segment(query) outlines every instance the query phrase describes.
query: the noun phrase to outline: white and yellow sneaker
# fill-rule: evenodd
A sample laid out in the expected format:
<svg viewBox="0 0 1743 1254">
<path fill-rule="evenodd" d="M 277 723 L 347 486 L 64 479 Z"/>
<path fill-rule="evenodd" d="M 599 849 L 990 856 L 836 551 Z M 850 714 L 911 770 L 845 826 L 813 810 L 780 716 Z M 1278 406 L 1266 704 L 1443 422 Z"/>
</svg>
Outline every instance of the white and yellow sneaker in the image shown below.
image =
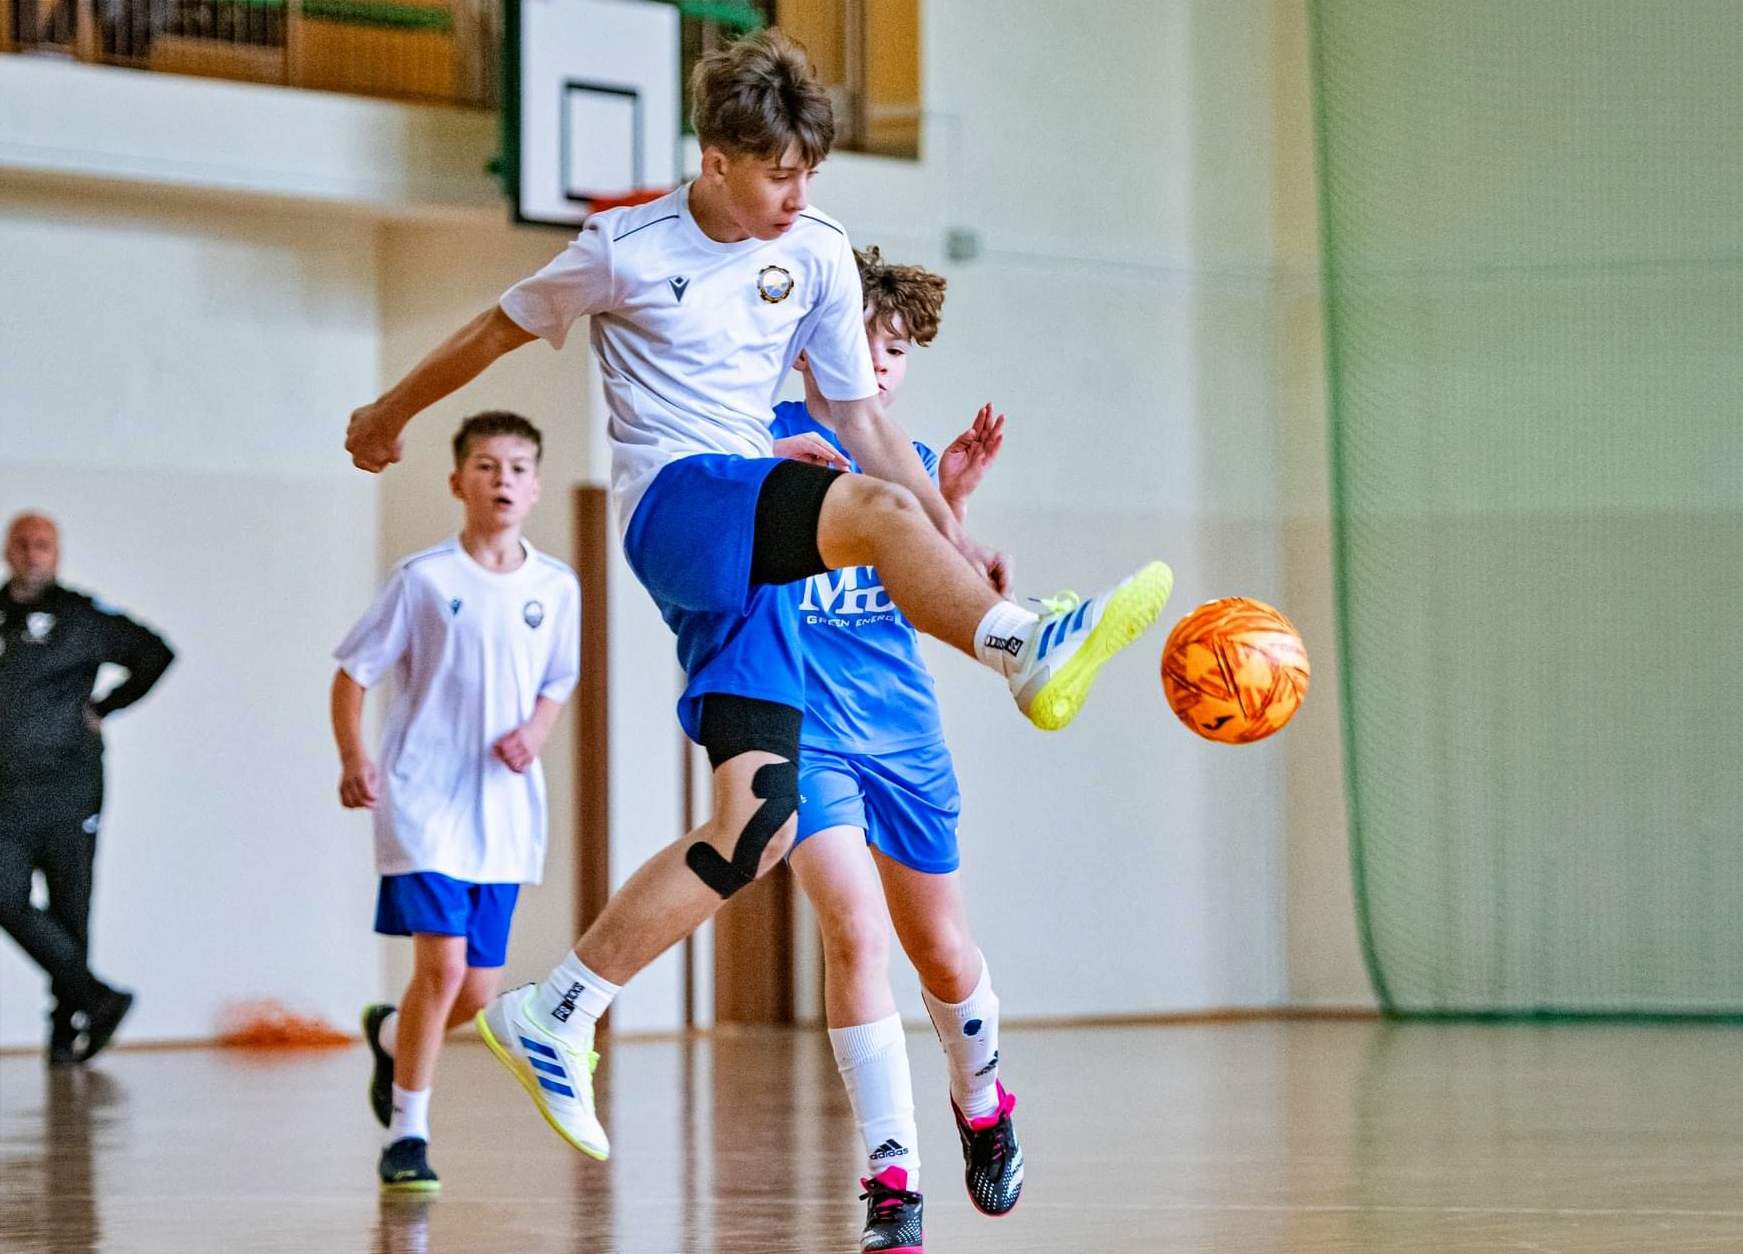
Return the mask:
<svg viewBox="0 0 1743 1254">
<path fill-rule="evenodd" d="M 1071 591 L 1041 602 L 1043 614 L 1018 656 L 1008 682 L 1019 708 L 1037 728 L 1047 731 L 1061 730 L 1077 716 L 1101 667 L 1117 652 L 1135 641 L 1155 620 L 1173 589 L 1172 569 L 1160 561 L 1150 563 L 1100 596 L 1082 601 Z"/>
<path fill-rule="evenodd" d="M 537 986 L 529 984 L 500 994 L 474 1017 L 481 1036 L 501 1064 L 520 1081 L 549 1125 L 569 1144 L 600 1161 L 609 1158 L 609 1141 L 595 1111 L 592 1077 L 600 1058 L 593 1050 L 579 1050 L 537 1026 L 528 1008 Z"/>
</svg>

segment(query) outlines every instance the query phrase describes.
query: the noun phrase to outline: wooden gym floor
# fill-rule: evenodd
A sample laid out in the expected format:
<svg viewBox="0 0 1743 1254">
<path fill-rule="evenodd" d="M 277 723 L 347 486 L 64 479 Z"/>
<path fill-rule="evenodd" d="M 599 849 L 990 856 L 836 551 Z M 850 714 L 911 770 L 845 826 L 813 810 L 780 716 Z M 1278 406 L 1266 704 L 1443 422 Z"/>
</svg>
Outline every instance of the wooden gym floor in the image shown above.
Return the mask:
<svg viewBox="0 0 1743 1254">
<path fill-rule="evenodd" d="M 1476 1254 L 1480 1251 L 1615 1252 L 1743 1251 L 1743 1031 L 1721 1027 L 1581 1025 L 1409 1025 L 1274 1021 L 1200 1026 L 1007 1030 L 1001 1043 L 1030 1173 L 1024 1201 L 1007 1220 L 979 1218 L 963 1196 L 939 1053 L 929 1032 L 910 1033 L 922 1139 L 929 1250 Z M 856 1136 L 822 1033 L 765 1029 L 709 1038 L 615 1042 L 601 1070 L 604 1114 L 616 1151 L 605 1166 L 567 1150 L 541 1123 L 520 1091 L 477 1043 L 456 1043 L 445 1057 L 434 1106 L 433 1160 L 446 1192 L 433 1204 L 382 1203 L 373 1184 L 378 1133 L 365 1108 L 363 1048 L 272 1055 L 193 1049 L 114 1051 L 83 1073 L 48 1072 L 32 1054 L 0 1056 L 0 1249 L 9 1254 L 233 1254 L 495 1254 L 854 1252 L 861 1217 Z"/>
</svg>

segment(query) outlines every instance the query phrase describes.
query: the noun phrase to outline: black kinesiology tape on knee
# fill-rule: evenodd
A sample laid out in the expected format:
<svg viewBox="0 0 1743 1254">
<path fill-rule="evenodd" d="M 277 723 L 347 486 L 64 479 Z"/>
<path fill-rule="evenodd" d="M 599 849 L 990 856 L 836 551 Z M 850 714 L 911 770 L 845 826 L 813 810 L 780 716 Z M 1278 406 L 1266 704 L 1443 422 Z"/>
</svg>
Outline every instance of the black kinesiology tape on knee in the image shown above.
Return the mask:
<svg viewBox="0 0 1743 1254">
<path fill-rule="evenodd" d="M 752 780 L 752 793 L 764 802 L 752 816 L 737 838 L 730 861 L 709 844 L 699 841 L 688 847 L 685 856 L 686 865 L 712 890 L 724 900 L 756 880 L 765 848 L 798 808 L 797 764 L 783 761 L 766 764 L 758 769 Z"/>
</svg>

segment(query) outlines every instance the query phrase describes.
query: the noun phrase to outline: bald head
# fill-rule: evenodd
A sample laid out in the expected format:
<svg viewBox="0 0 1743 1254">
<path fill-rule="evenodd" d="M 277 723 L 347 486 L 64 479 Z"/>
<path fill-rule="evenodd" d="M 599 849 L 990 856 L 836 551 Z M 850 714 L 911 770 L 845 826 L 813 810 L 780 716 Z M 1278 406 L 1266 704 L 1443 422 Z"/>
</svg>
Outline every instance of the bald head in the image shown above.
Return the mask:
<svg viewBox="0 0 1743 1254">
<path fill-rule="evenodd" d="M 58 568 L 59 550 L 58 530 L 52 519 L 37 512 L 24 512 L 13 518 L 7 529 L 4 556 L 11 573 L 10 590 L 17 601 L 31 601 L 40 596 L 54 580 Z"/>
</svg>

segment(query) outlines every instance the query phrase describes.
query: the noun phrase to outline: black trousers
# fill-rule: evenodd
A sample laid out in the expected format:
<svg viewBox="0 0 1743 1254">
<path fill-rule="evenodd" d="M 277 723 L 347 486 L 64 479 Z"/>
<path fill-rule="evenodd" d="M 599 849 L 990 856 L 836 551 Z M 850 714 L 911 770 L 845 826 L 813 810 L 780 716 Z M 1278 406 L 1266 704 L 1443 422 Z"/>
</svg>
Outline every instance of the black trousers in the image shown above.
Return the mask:
<svg viewBox="0 0 1743 1254">
<path fill-rule="evenodd" d="M 108 989 L 88 970 L 89 922 L 97 832 L 96 813 L 87 805 L 32 806 L 25 812 L 11 805 L 0 811 L 0 926 L 49 977 L 56 1005 L 52 1016 L 59 1026 L 70 1025 L 73 1014 L 90 1008 Z M 37 870 L 42 872 L 48 892 L 47 909 L 31 905 L 32 876 Z"/>
</svg>

